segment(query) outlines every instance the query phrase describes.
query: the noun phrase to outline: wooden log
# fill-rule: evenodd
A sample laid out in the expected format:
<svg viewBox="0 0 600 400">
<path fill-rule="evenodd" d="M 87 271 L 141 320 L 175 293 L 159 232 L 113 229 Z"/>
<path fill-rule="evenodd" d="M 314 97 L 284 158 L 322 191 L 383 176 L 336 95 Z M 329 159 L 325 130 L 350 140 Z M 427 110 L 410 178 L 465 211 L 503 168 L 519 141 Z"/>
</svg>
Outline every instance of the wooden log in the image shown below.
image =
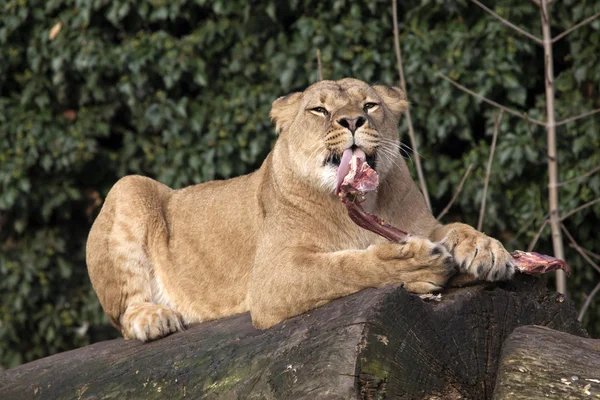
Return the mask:
<svg viewBox="0 0 600 400">
<path fill-rule="evenodd" d="M 517 328 L 506 340 L 501 355 L 494 400 L 569 399 L 600 399 L 600 340 L 583 338 L 540 326 L 526 326 Z"/>
<path fill-rule="evenodd" d="M 486 284 L 451 290 L 443 294 L 441 301 L 427 301 L 397 286 L 362 291 L 263 331 L 254 330 L 248 314 L 196 325 L 184 332 L 147 344 L 119 339 L 99 343 L 32 362 L 0 373 L 0 399 L 167 399 L 171 398 L 242 399 L 250 398 L 283 399 L 356 399 L 402 398 L 407 399 L 491 399 L 494 388 L 498 359 L 503 341 L 518 326 L 530 324 L 544 325 L 580 336 L 587 335 L 578 322 L 572 304 L 557 293 L 547 291 L 542 281 L 536 278 L 520 276 L 512 282 L 498 285 Z"/>
</svg>

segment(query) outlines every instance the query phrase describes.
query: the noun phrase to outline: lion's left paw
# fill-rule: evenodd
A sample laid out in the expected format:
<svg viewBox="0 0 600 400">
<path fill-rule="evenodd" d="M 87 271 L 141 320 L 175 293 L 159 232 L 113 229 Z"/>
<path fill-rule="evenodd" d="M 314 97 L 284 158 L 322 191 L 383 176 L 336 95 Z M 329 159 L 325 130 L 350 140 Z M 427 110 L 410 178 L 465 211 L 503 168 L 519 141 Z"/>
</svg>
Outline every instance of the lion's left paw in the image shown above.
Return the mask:
<svg viewBox="0 0 600 400">
<path fill-rule="evenodd" d="M 451 229 L 441 243 L 445 245 L 452 254 L 461 272 L 466 272 L 478 279 L 483 280 L 492 281 L 507 280 L 513 277 L 515 269 L 512 261 L 512 257 L 499 241 L 484 234 L 467 225 Z"/>
</svg>

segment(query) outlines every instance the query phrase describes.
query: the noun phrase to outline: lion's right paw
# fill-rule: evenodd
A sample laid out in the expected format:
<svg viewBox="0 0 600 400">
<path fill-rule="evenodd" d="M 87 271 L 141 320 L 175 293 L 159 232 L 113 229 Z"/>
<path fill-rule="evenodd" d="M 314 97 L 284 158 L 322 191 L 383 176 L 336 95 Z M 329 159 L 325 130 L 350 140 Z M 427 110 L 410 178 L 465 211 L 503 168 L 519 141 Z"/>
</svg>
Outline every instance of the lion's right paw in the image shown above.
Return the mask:
<svg viewBox="0 0 600 400">
<path fill-rule="evenodd" d="M 129 306 L 124 314 L 121 318 L 121 323 L 123 336 L 127 339 L 136 339 L 144 342 L 154 340 L 185 329 L 185 325 L 181 314 L 167 307 L 153 304 L 141 304 Z"/>
<path fill-rule="evenodd" d="M 426 238 L 410 236 L 405 243 L 398 244 L 390 243 L 379 244 L 372 247 L 379 259 L 384 262 L 395 281 L 404 283 L 407 290 L 416 293 L 429 293 L 437 290 L 441 290 L 451 276 L 458 271 L 453 257 L 443 245 L 433 242 Z"/>
<path fill-rule="evenodd" d="M 467 225 L 461 224 L 455 224 L 456 227 L 448 231 L 445 237 L 440 243 L 444 244 L 453 254 L 461 272 L 465 272 L 478 279 L 490 281 L 507 280 L 512 278 L 515 270 L 512 262 L 512 258 L 510 254 L 499 241 L 484 234 Z"/>
</svg>

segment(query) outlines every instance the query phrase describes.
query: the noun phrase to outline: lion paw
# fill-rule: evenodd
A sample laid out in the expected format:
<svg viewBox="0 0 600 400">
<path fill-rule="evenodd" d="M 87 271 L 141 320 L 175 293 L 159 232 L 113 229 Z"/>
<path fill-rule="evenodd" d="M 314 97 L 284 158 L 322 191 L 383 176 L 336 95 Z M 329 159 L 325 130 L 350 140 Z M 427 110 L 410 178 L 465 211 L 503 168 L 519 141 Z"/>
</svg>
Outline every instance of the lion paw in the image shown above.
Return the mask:
<svg viewBox="0 0 600 400">
<path fill-rule="evenodd" d="M 411 260 L 415 266 L 427 267 L 439 264 L 441 266 L 452 263 L 452 256 L 444 246 L 438 243 L 435 243 L 426 238 L 417 236 L 409 236 L 407 240 L 403 243 L 383 243 L 371 246 L 378 258 L 384 261 L 403 260 Z"/>
<path fill-rule="evenodd" d="M 424 294 L 441 291 L 445 288 L 442 284 L 438 284 L 434 282 L 410 282 L 405 284 L 404 283 L 404 288 L 409 292 L 417 294 Z"/>
<path fill-rule="evenodd" d="M 185 329 L 185 323 L 181 314 L 167 307 L 153 304 L 140 304 L 129 306 L 121 319 L 122 330 L 123 336 L 127 339 L 136 339 L 144 342 L 154 340 Z"/>
<path fill-rule="evenodd" d="M 426 238 L 412 236 L 404 243 L 399 244 L 391 243 L 384 243 L 373 246 L 378 259 L 384 262 L 393 281 L 403 282 L 406 290 L 415 293 L 428 293 L 442 289 L 450 277 L 457 272 L 456 265 L 453 257 L 445 247 Z"/>
<path fill-rule="evenodd" d="M 467 225 L 465 225 L 449 230 L 444 239 L 440 243 L 444 244 L 449 251 L 453 254 L 461 272 L 467 273 L 480 280 L 495 281 L 512 279 L 515 270 L 510 253 L 507 251 L 499 241 L 484 234 Z"/>
</svg>

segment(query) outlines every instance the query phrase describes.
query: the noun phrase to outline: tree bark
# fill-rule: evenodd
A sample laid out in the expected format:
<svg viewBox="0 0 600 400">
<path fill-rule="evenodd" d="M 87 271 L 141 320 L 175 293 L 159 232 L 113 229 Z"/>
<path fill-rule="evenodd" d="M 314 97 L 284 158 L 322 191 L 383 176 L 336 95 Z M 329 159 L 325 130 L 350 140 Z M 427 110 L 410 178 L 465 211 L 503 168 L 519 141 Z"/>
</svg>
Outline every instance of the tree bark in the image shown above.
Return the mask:
<svg viewBox="0 0 600 400">
<path fill-rule="evenodd" d="M 534 326 L 518 327 L 508 338 L 503 347 L 494 397 L 494 400 L 568 399 L 587 399 L 600 397 L 600 340 L 582 338 L 544 327 Z"/>
<path fill-rule="evenodd" d="M 501 284 L 483 284 L 447 291 L 440 301 L 424 300 L 397 286 L 364 290 L 282 323 L 268 330 L 258 331 L 253 328 L 248 314 L 196 325 L 185 331 L 147 344 L 119 339 L 99 343 L 32 362 L 0 373 L 0 399 L 156 399 L 181 398 L 224 399 L 246 398 L 275 399 L 379 399 L 388 398 L 421 399 L 490 399 L 494 390 L 498 360 L 503 341 L 519 325 L 536 324 L 582 336 L 587 334 L 576 319 L 576 312 L 570 301 L 559 294 L 547 291 L 541 279 L 519 275 L 513 282 Z"/>
</svg>

